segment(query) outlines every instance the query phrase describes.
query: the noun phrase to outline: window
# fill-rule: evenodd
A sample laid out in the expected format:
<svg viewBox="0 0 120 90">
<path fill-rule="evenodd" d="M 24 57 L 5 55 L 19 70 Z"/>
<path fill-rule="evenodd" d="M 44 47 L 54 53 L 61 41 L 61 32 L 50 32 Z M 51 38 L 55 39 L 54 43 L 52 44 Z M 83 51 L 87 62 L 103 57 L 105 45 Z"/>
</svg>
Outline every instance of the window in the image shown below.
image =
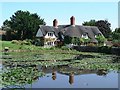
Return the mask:
<svg viewBox="0 0 120 90">
<path fill-rule="evenodd" d="M 87 33 L 84 33 L 82 36 L 82 38 L 88 39 L 88 37 Z"/>
<path fill-rule="evenodd" d="M 49 31 L 48 36 L 53 36 L 53 34 L 54 33 L 50 32 Z"/>
<path fill-rule="evenodd" d="M 48 42 L 47 44 L 49 45 L 53 45 L 53 42 Z"/>
</svg>

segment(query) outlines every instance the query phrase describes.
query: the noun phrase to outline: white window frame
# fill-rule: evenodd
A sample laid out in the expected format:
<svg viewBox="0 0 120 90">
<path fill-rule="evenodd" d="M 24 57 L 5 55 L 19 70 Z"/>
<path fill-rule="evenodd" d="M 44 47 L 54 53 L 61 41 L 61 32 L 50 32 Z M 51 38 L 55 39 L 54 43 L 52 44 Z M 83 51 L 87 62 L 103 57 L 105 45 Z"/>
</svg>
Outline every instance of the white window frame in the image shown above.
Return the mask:
<svg viewBox="0 0 120 90">
<path fill-rule="evenodd" d="M 88 39 L 88 37 L 87 32 L 86 34 L 82 34 L 82 38 Z"/>
<path fill-rule="evenodd" d="M 48 36 L 53 36 L 53 32 L 48 32 Z"/>
</svg>

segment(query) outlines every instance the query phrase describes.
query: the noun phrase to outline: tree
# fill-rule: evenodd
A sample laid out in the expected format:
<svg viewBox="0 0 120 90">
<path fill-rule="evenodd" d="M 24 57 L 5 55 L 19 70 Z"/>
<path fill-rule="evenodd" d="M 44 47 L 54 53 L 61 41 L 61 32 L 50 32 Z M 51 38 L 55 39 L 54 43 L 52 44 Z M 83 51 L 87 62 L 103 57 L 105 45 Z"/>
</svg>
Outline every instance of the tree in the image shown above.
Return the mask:
<svg viewBox="0 0 120 90">
<path fill-rule="evenodd" d="M 116 28 L 114 32 L 119 33 L 120 33 L 120 28 Z"/>
<path fill-rule="evenodd" d="M 96 25 L 96 21 L 94 20 L 89 20 L 91 21 L 87 21 L 83 23 L 82 24 L 82 25 L 87 26 L 95 26 Z"/>
<path fill-rule="evenodd" d="M 115 31 L 112 32 L 112 36 L 113 40 L 120 40 L 120 28 L 116 28 Z"/>
<path fill-rule="evenodd" d="M 96 38 L 99 44 L 103 44 L 106 40 L 104 36 L 100 35 L 97 35 Z"/>
<path fill-rule="evenodd" d="M 96 25 L 98 28 L 107 39 L 111 33 L 111 28 L 110 30 L 111 24 L 106 20 L 100 20 L 96 22 Z"/>
<path fill-rule="evenodd" d="M 28 11 L 22 11 L 20 10 L 16 12 L 15 11 L 14 16 L 13 14 L 10 18 L 10 20 L 8 20 L 4 21 L 3 26 L 5 26 L 6 28 L 6 26 L 11 28 L 12 32 L 15 32 L 16 38 L 16 39 L 20 40 L 29 39 L 33 39 L 34 38 L 39 27 L 39 25 L 45 25 L 46 23 L 45 24 L 44 19 L 41 19 L 36 13 L 32 14 Z"/>
<path fill-rule="evenodd" d="M 111 37 L 112 35 L 112 42 L 113 46 L 118 47 L 120 47 L 120 28 L 116 28 L 114 32 L 113 30 Z"/>
<path fill-rule="evenodd" d="M 3 24 L 5 25 L 3 27 L 2 25 L 2 30 L 6 31 L 5 37 L 3 38 L 2 36 L 2 40 L 11 40 L 16 38 L 15 31 L 10 28 L 10 24 L 8 23 L 11 23 L 7 20 L 5 20 Z"/>
<path fill-rule="evenodd" d="M 66 36 L 64 38 L 64 43 L 66 44 L 70 44 L 72 41 L 72 37 Z"/>
<path fill-rule="evenodd" d="M 71 43 L 74 44 L 75 44 L 79 45 L 80 43 L 80 39 L 77 37 L 72 37 Z"/>
</svg>

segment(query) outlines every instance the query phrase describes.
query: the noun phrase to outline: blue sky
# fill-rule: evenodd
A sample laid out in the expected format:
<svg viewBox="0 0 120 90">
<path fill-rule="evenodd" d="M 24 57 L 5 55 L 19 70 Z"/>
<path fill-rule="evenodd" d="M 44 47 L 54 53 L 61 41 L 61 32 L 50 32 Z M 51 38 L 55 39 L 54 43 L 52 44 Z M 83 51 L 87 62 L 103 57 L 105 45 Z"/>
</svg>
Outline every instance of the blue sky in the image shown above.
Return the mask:
<svg viewBox="0 0 120 90">
<path fill-rule="evenodd" d="M 52 25 L 53 19 L 57 19 L 60 25 L 63 24 L 69 24 L 70 22 L 70 18 L 71 16 L 75 16 L 76 22 L 76 24 L 81 25 L 84 21 L 88 21 L 92 19 L 99 20 L 103 20 L 107 19 L 111 24 L 111 28 L 113 29 L 117 27 L 118 27 L 118 3 L 116 2 L 3 2 L 5 3 L 0 3 L 1 6 L 0 10 L 2 14 L 2 18 L 0 22 L 2 22 L 7 19 L 8 19 L 18 10 L 30 11 L 32 13 L 36 13 L 44 19 L 47 24 L 48 25 Z M 2 26 L 2 23 L 1 24 Z"/>
</svg>

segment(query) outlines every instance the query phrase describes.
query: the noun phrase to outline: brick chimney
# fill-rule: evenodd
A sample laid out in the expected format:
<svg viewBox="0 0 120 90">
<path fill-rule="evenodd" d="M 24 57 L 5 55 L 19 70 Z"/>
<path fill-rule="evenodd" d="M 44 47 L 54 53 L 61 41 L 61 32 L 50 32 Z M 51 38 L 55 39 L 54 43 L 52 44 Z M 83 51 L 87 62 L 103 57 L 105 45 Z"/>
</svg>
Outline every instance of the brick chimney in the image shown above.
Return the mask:
<svg viewBox="0 0 120 90">
<path fill-rule="evenodd" d="M 58 25 L 58 23 L 57 19 L 54 19 L 53 24 L 53 25 L 56 29 Z"/>
<path fill-rule="evenodd" d="M 70 22 L 72 26 L 73 25 L 74 27 L 75 23 L 75 17 L 73 16 L 70 18 Z"/>
</svg>

